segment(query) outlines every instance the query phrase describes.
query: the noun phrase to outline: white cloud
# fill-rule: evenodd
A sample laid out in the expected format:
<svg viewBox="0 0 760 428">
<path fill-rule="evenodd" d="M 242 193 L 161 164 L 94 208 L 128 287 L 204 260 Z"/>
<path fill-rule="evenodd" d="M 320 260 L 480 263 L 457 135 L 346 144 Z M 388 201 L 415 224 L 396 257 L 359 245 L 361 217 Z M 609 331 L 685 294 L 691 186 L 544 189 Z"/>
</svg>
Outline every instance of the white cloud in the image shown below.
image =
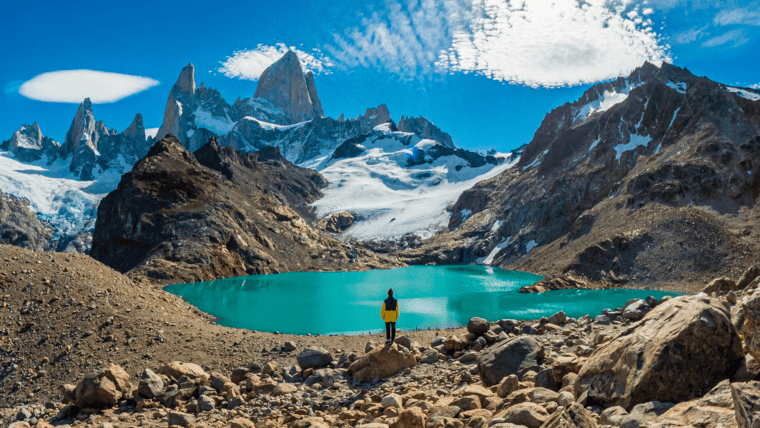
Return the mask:
<svg viewBox="0 0 760 428">
<path fill-rule="evenodd" d="M 692 28 L 673 35 L 671 38 L 672 43 L 679 45 L 689 44 L 706 35 L 707 26 L 700 28 Z"/>
<path fill-rule="evenodd" d="M 477 18 L 468 25 L 459 27 L 454 31 L 452 47 L 442 54 L 438 64 L 453 71 L 476 72 L 496 80 L 536 87 L 555 87 L 595 82 L 627 74 L 646 61 L 657 63 L 670 60 L 667 46 L 660 45 L 659 36 L 647 25 L 642 25 L 637 14 L 627 11 L 627 1 L 611 7 L 606 0 L 589 0 L 581 3 L 575 0 L 557 0 L 553 2 L 510 0 L 474 0 Z"/>
<path fill-rule="evenodd" d="M 644 10 L 643 8 L 642 14 L 646 16 L 654 13 L 654 10 L 651 8 L 645 8 Z"/>
<path fill-rule="evenodd" d="M 736 29 L 723 34 L 712 38 L 702 43 L 702 47 L 712 47 L 725 45 L 730 43 L 733 47 L 737 47 L 743 45 L 749 41 L 744 30 L 742 29 Z"/>
<path fill-rule="evenodd" d="M 23 83 L 19 88 L 19 93 L 28 98 L 40 101 L 70 103 L 80 103 L 86 98 L 90 98 L 93 103 L 112 103 L 150 88 L 159 84 L 156 80 L 146 77 L 91 70 L 63 70 L 43 73 Z"/>
<path fill-rule="evenodd" d="M 216 70 L 228 77 L 236 77 L 248 80 L 257 80 L 266 68 L 278 60 L 289 50 L 293 50 L 297 55 L 305 71 L 311 71 L 316 74 L 329 72 L 329 68 L 333 65 L 330 60 L 321 54 L 318 50 L 314 50 L 312 54 L 287 46 L 281 42 L 273 46 L 259 44 L 255 49 L 236 51 L 223 62 L 221 67 Z"/>
<path fill-rule="evenodd" d="M 743 8 L 737 9 L 727 9 L 722 11 L 716 15 L 713 21 L 714 25 L 745 25 L 760 26 L 760 11 L 755 9 Z"/>
</svg>

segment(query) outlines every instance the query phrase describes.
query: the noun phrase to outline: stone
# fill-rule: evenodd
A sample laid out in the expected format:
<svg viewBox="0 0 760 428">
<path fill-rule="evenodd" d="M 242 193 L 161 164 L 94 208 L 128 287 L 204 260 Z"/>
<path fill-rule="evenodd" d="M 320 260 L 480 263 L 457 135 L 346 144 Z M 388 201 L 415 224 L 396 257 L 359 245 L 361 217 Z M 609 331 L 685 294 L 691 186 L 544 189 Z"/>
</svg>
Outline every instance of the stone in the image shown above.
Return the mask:
<svg viewBox="0 0 760 428">
<path fill-rule="evenodd" d="M 171 426 L 175 425 L 183 427 L 187 427 L 187 426 L 196 422 L 196 418 L 188 413 L 178 412 L 171 412 L 168 416 L 168 425 Z"/>
<path fill-rule="evenodd" d="M 493 346 L 481 354 L 478 360 L 478 371 L 485 386 L 497 385 L 503 377 L 514 374 L 521 378 L 529 370 L 538 370 L 544 356 L 544 349 L 537 340 L 531 337 L 520 336 Z"/>
<path fill-rule="evenodd" d="M 233 419 L 229 422 L 230 426 L 230 428 L 256 428 L 254 423 L 251 421 L 247 419 L 243 418 L 237 418 Z"/>
<path fill-rule="evenodd" d="M 588 404 L 606 407 L 619 405 L 629 410 L 637 404 L 654 400 L 665 402 L 681 402 L 703 395 L 719 382 L 735 373 L 743 357 L 741 342 L 729 319 L 729 306 L 724 300 L 695 296 L 682 296 L 659 305 L 643 320 L 622 331 L 619 336 L 596 350 L 588 358 L 578 374 L 577 384 L 587 392 Z"/>
<path fill-rule="evenodd" d="M 112 407 L 126 394 L 130 393 L 131 385 L 128 376 L 120 366 L 111 365 L 98 374 L 85 377 L 77 386 L 74 392 L 74 404 L 81 408 L 95 408 Z"/>
<path fill-rule="evenodd" d="M 33 414 L 32 410 L 31 412 L 27 407 L 23 407 L 17 412 L 16 416 L 16 420 L 19 421 L 27 421 L 32 418 Z"/>
<path fill-rule="evenodd" d="M 736 418 L 739 428 L 756 428 L 760 427 L 760 381 L 744 382 L 732 383 L 730 386 L 736 414 Z"/>
<path fill-rule="evenodd" d="M 450 337 L 445 339 L 442 345 L 445 350 L 450 352 L 459 351 L 467 347 L 467 341 L 459 337 L 455 336 Z"/>
<path fill-rule="evenodd" d="M 276 397 L 297 392 L 298 388 L 294 384 L 286 383 L 280 383 L 273 389 L 270 395 L 273 397 Z"/>
<path fill-rule="evenodd" d="M 638 299 L 633 303 L 627 306 L 623 312 L 622 317 L 629 320 L 633 321 L 637 321 L 642 319 L 651 309 L 649 305 L 643 299 Z"/>
<path fill-rule="evenodd" d="M 466 396 L 459 399 L 450 404 L 459 408 L 463 411 L 471 410 L 476 409 L 481 409 L 481 404 L 480 399 L 476 396 Z"/>
<path fill-rule="evenodd" d="M 501 417 L 506 422 L 524 426 L 528 428 L 539 428 L 548 420 L 549 416 L 548 412 L 541 406 L 537 404 L 528 402 L 523 402 L 510 407 L 502 414 L 496 415 Z"/>
<path fill-rule="evenodd" d="M 749 354 L 753 356 L 756 360 L 760 360 L 760 293 L 756 292 L 744 297 L 737 303 L 735 307 L 741 307 L 741 319 L 737 321 L 735 325 L 739 324 L 737 330 L 743 335 L 746 348 Z M 732 312 L 732 322 L 734 320 Z"/>
<path fill-rule="evenodd" d="M 149 369 L 146 369 L 142 372 L 137 391 L 142 396 L 150 399 L 164 391 L 164 383 L 160 376 L 159 376 Z"/>
<path fill-rule="evenodd" d="M 596 421 L 595 414 L 588 410 L 578 403 L 574 403 L 559 412 L 554 413 L 541 427 L 544 428 L 596 428 L 599 426 Z"/>
<path fill-rule="evenodd" d="M 393 375 L 399 371 L 408 368 L 416 366 L 417 362 L 414 354 L 402 352 L 396 343 L 389 346 L 379 347 L 361 357 L 349 366 L 349 371 L 357 382 L 366 382 L 376 378 L 381 378 Z"/>
<path fill-rule="evenodd" d="M 515 320 L 507 319 L 504 319 L 497 321 L 497 324 L 503 331 L 504 332 L 508 334 L 513 332 L 516 327 L 517 323 L 517 321 Z"/>
<path fill-rule="evenodd" d="M 296 345 L 291 341 L 286 341 L 283 346 L 283 350 L 286 352 L 291 352 L 295 350 L 296 349 Z"/>
<path fill-rule="evenodd" d="M 482 318 L 474 317 L 469 320 L 467 327 L 467 331 L 478 336 L 481 336 L 490 330 L 490 325 L 487 320 Z"/>
<path fill-rule="evenodd" d="M 623 417 L 620 422 L 620 428 L 637 428 L 648 422 L 653 422 L 675 405 L 671 403 L 662 403 L 658 401 L 653 401 L 635 405 L 628 415 Z"/>
<path fill-rule="evenodd" d="M 186 376 L 190 379 L 203 379 L 209 381 L 210 375 L 204 371 L 201 367 L 193 363 L 187 363 L 176 361 L 172 361 L 157 370 L 157 374 L 168 376 L 175 379 L 178 379 L 183 376 Z"/>
<path fill-rule="evenodd" d="M 412 345 L 411 338 L 408 336 L 403 336 L 395 339 L 395 343 L 404 347 L 408 349 L 412 349 Z"/>
<path fill-rule="evenodd" d="M 497 387 L 497 393 L 498 397 L 503 398 L 507 397 L 510 394 L 517 389 L 519 382 L 517 375 L 511 373 L 511 375 L 504 377 L 499 383 Z"/>
<path fill-rule="evenodd" d="M 297 123 L 309 120 L 320 116 L 310 97 L 306 78 L 297 55 L 289 50 L 285 55 L 265 69 L 259 78 L 254 98 L 262 98 L 281 108 L 285 112 L 292 123 Z"/>
<path fill-rule="evenodd" d="M 420 408 L 414 407 L 402 411 L 399 415 L 396 421 L 389 425 L 390 428 L 425 428 L 426 424 L 426 417 Z"/>
<path fill-rule="evenodd" d="M 741 363 L 739 368 L 736 374 L 733 379 L 734 382 L 745 382 L 756 379 L 760 373 L 760 364 L 751 354 L 746 354 L 744 359 Z"/>
<path fill-rule="evenodd" d="M 601 413 L 599 423 L 603 425 L 610 425 L 619 426 L 622 422 L 623 418 L 627 417 L 628 413 L 623 407 L 619 406 L 614 406 L 606 409 Z"/>
<path fill-rule="evenodd" d="M 464 428 L 464 423 L 460 420 L 455 418 L 443 417 L 436 417 L 434 416 L 429 419 L 427 423 L 427 428 Z"/>
<path fill-rule="evenodd" d="M 567 391 L 563 391 L 559 393 L 557 400 L 556 400 L 559 406 L 567 407 L 575 401 L 575 397 L 572 392 Z"/>
<path fill-rule="evenodd" d="M 730 291 L 737 291 L 737 285 L 734 281 L 729 278 L 725 277 L 721 277 L 712 280 L 708 285 L 703 288 L 700 292 L 709 295 L 713 293 L 721 294 Z"/>
<path fill-rule="evenodd" d="M 548 320 L 549 322 L 550 323 L 558 326 L 566 323 L 567 319 L 566 315 L 563 311 L 559 311 L 551 316 Z"/>
<path fill-rule="evenodd" d="M 469 363 L 477 360 L 478 356 L 478 353 L 474 351 L 471 351 L 467 352 L 458 359 L 459 362 L 463 364 Z"/>
<path fill-rule="evenodd" d="M 494 396 L 494 393 L 489 389 L 479 385 L 466 385 L 461 391 L 461 396 L 477 396 L 481 402 L 487 398 Z"/>
<path fill-rule="evenodd" d="M 395 407 L 399 409 L 403 409 L 403 401 L 401 397 L 397 394 L 389 394 L 381 399 L 381 403 L 384 408 L 391 407 Z"/>
<path fill-rule="evenodd" d="M 438 352 L 434 349 L 429 349 L 423 353 L 419 361 L 421 365 L 422 364 L 433 364 L 437 362 L 439 358 L 439 356 Z"/>
<path fill-rule="evenodd" d="M 552 402 L 557 402 L 559 398 L 559 393 L 546 388 L 537 387 L 532 389 L 529 395 L 531 402 L 542 404 Z"/>
<path fill-rule="evenodd" d="M 326 366 L 333 362 L 333 357 L 328 351 L 323 348 L 317 347 L 310 347 L 303 350 L 297 357 L 297 362 L 301 369 L 316 368 Z"/>
<path fill-rule="evenodd" d="M 209 411 L 214 410 L 216 403 L 214 399 L 207 395 L 201 395 L 198 399 L 198 409 L 201 411 Z"/>
<path fill-rule="evenodd" d="M 17 421 L 8 425 L 8 428 L 30 428 L 30 424 L 24 421 Z"/>
</svg>

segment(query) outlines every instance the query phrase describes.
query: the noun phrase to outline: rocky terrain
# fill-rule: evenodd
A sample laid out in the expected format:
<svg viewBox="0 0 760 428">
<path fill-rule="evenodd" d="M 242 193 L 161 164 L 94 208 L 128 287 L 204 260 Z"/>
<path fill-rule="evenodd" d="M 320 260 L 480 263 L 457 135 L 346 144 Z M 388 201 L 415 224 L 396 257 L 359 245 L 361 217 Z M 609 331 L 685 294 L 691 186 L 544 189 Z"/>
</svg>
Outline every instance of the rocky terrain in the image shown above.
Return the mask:
<svg viewBox="0 0 760 428">
<path fill-rule="evenodd" d="M 409 263 L 471 263 L 488 261 L 493 265 L 548 275 L 544 290 L 567 286 L 599 287 L 622 286 L 699 290 L 713 276 L 737 276 L 746 265 L 759 262 L 757 192 L 760 175 L 760 95 L 755 91 L 729 87 L 666 63 L 660 68 L 647 63 L 627 77 L 592 87 L 576 102 L 566 104 L 547 114 L 516 166 L 465 191 L 453 207 L 448 230 L 402 256 Z"/>
<path fill-rule="evenodd" d="M 87 426 L 126 427 L 148 426 L 321 427 L 530 427 L 752 427 L 758 420 L 760 298 L 760 268 L 748 269 L 740 279 L 716 278 L 700 295 L 634 301 L 595 317 L 567 318 L 562 312 L 534 321 L 471 319 L 466 329 L 400 333 L 394 345 L 381 345 L 382 336 L 292 336 L 224 328 L 213 324 L 212 319 L 148 281 L 135 281 L 83 255 L 33 252 L 12 246 L 0 246 L 0 274 L 2 326 L 0 372 L 0 419 L 9 427 Z"/>
<path fill-rule="evenodd" d="M 254 153 L 243 154 L 229 147 L 221 147 L 214 138 L 192 154 L 172 135 L 158 142 L 123 178 L 118 187 L 100 202 L 91 253 L 94 258 L 119 271 L 170 282 L 190 282 L 235 276 L 305 270 L 360 270 L 404 265 L 391 256 L 376 255 L 360 243 L 345 243 L 311 226 L 315 220 L 309 203 L 319 197 L 326 183 L 318 172 L 295 166 L 281 156 L 277 148 L 266 148 Z"/>
<path fill-rule="evenodd" d="M 47 248 L 48 242 L 52 235 L 52 228 L 48 225 L 40 221 L 29 209 L 27 202 L 6 194 L 0 191 L 0 243 L 13 245 L 33 250 L 41 250 Z"/>
</svg>

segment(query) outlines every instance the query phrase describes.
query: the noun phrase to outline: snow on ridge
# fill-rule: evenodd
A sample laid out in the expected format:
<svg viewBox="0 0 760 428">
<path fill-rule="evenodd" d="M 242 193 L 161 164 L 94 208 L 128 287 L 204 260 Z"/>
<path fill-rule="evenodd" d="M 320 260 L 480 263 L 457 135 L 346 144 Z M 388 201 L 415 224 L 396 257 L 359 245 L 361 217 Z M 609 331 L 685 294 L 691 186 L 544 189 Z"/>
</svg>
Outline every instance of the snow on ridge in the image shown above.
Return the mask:
<svg viewBox="0 0 760 428">
<path fill-rule="evenodd" d="M 629 143 L 625 144 L 619 144 L 614 147 L 615 152 L 616 150 L 616 155 L 615 159 L 619 161 L 622 154 L 627 151 L 633 150 L 641 145 L 646 147 L 651 140 L 650 136 L 642 136 L 635 134 L 631 133 Z"/>
<path fill-rule="evenodd" d="M 527 254 L 534 248 L 539 245 L 535 240 L 532 240 L 527 243 L 526 244 L 526 254 Z"/>
<path fill-rule="evenodd" d="M 584 120 L 592 114 L 599 113 L 608 110 L 613 106 L 626 100 L 631 90 L 642 84 L 631 84 L 628 80 L 626 86 L 619 92 L 612 90 L 606 90 L 599 98 L 584 105 L 577 109 L 574 119 L 574 123 L 578 123 Z"/>
<path fill-rule="evenodd" d="M 225 117 L 223 118 L 216 116 L 199 106 L 194 112 L 195 118 L 195 123 L 198 128 L 205 128 L 214 133 L 220 136 L 229 133 L 237 123 L 231 120 L 225 113 Z"/>
<path fill-rule="evenodd" d="M 734 93 L 743 98 L 748 99 L 752 101 L 756 101 L 760 100 L 760 94 L 746 90 L 741 88 L 731 87 L 725 87 L 728 92 Z"/>
<path fill-rule="evenodd" d="M 686 94 L 686 91 L 689 85 L 685 82 L 681 82 L 677 84 L 676 84 L 672 82 L 668 82 L 666 85 L 682 94 Z"/>
<path fill-rule="evenodd" d="M 160 128 L 146 128 L 145 131 L 146 139 L 151 138 L 151 137 L 155 139 Z"/>
<path fill-rule="evenodd" d="M 408 158 L 414 150 L 429 146 L 432 140 L 413 138 L 408 146 L 404 146 L 400 140 L 406 134 L 384 133 L 380 135 L 373 135 L 363 143 L 365 150 L 360 156 L 326 161 L 317 168 L 330 184 L 323 192 L 325 196 L 312 204 L 320 217 L 347 210 L 357 216 L 356 223 L 345 233 L 351 237 L 362 240 L 375 240 L 396 239 L 408 234 L 415 234 L 424 239 L 429 237 L 447 225 L 451 214 L 445 209 L 455 202 L 463 192 L 479 181 L 492 177 L 513 166 L 516 160 L 498 165 L 487 164 L 477 168 L 468 167 L 467 161 L 456 156 L 442 156 L 429 163 L 408 167 Z"/>
<path fill-rule="evenodd" d="M 302 127 L 311 121 L 306 121 L 290 125 L 280 125 L 264 121 L 251 116 L 246 116 L 240 121 L 244 120 L 253 121 L 257 122 L 262 129 L 271 130 L 287 130 L 296 129 Z"/>
<path fill-rule="evenodd" d="M 508 245 L 512 238 L 511 236 L 506 238 L 502 237 L 502 239 L 491 251 L 487 256 L 479 258 L 476 261 L 477 264 L 484 265 L 491 265 L 493 262 L 493 260 L 498 253 L 500 251 Z"/>
</svg>

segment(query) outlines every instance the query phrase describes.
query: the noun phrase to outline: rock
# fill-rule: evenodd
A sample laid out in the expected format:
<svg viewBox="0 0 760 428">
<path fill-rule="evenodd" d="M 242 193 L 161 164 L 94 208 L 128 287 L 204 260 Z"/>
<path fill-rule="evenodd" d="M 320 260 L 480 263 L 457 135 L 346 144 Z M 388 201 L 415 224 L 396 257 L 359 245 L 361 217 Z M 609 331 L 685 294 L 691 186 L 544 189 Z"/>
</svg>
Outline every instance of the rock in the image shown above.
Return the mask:
<svg viewBox="0 0 760 428">
<path fill-rule="evenodd" d="M 433 364 L 437 362 L 439 358 L 439 356 L 438 352 L 434 349 L 430 349 L 426 351 L 422 354 L 422 355 L 419 362 L 422 364 Z"/>
<path fill-rule="evenodd" d="M 282 109 L 293 123 L 303 122 L 320 116 L 318 107 L 313 104 L 309 92 L 309 88 L 299 60 L 296 54 L 289 50 L 285 55 L 265 69 L 259 78 L 254 98 L 263 98 Z"/>
<path fill-rule="evenodd" d="M 183 427 L 187 427 L 187 426 L 196 422 L 195 417 L 187 413 L 179 412 L 171 412 L 168 416 L 168 425 L 171 426 L 175 425 Z"/>
<path fill-rule="evenodd" d="M 325 230 L 335 233 L 340 233 L 352 226 L 355 220 L 355 216 L 349 212 L 345 211 L 344 212 L 332 214 L 326 222 L 325 225 Z"/>
<path fill-rule="evenodd" d="M 546 388 L 537 387 L 530 390 L 529 396 L 532 402 L 541 404 L 546 403 L 553 402 L 557 402 L 559 398 L 559 393 Z"/>
<path fill-rule="evenodd" d="M 471 410 L 476 409 L 481 409 L 481 404 L 480 399 L 476 396 L 465 396 L 451 403 L 451 405 L 455 406 L 459 408 L 463 411 Z"/>
<path fill-rule="evenodd" d="M 754 265 L 746 270 L 736 285 L 736 291 L 744 290 L 747 287 L 760 275 L 760 266 Z"/>
<path fill-rule="evenodd" d="M 512 333 L 515 328 L 517 324 L 517 321 L 509 319 L 503 319 L 498 321 L 497 320 L 497 325 L 506 333 Z"/>
<path fill-rule="evenodd" d="M 645 319 L 622 332 L 619 337 L 596 349 L 583 366 L 578 375 L 578 383 L 588 392 L 588 404 L 606 407 L 618 405 L 628 409 L 639 403 L 655 400 L 666 402 L 678 402 L 701 396 L 722 380 L 734 374 L 743 357 L 741 342 L 729 320 L 729 306 L 724 300 L 693 296 L 682 296 L 660 305 L 647 315 Z"/>
<path fill-rule="evenodd" d="M 297 362 L 301 369 L 316 368 L 326 366 L 333 362 L 333 357 L 328 351 L 323 348 L 317 347 L 311 347 L 303 350 L 297 357 Z"/>
<path fill-rule="evenodd" d="M 404 347 L 411 350 L 412 349 L 412 345 L 411 338 L 408 336 L 403 336 L 395 339 L 395 343 Z"/>
<path fill-rule="evenodd" d="M 459 362 L 463 364 L 469 363 L 477 360 L 478 356 L 478 353 L 474 351 L 471 351 L 467 352 L 458 359 Z"/>
<path fill-rule="evenodd" d="M 594 323 L 602 325 L 607 325 L 611 324 L 612 320 L 607 316 L 602 314 L 595 317 L 593 320 Z"/>
<path fill-rule="evenodd" d="M 561 391 L 558 396 L 557 400 L 556 400 L 559 406 L 567 407 L 575 401 L 575 397 L 574 396 L 571 392 L 567 391 Z"/>
<path fill-rule="evenodd" d="M 649 305 L 644 300 L 640 299 L 627 306 L 623 312 L 622 317 L 633 321 L 637 321 L 642 319 L 651 309 Z"/>
<path fill-rule="evenodd" d="M 296 345 L 291 341 L 286 341 L 283 346 L 283 350 L 286 352 L 291 352 L 295 350 L 296 349 Z"/>
<path fill-rule="evenodd" d="M 397 394 L 389 394 L 381 399 L 381 403 L 384 408 L 390 407 L 394 407 L 399 409 L 403 409 L 403 401 L 401 397 Z"/>
<path fill-rule="evenodd" d="M 469 320 L 467 327 L 468 332 L 476 335 L 480 336 L 486 333 L 490 329 L 490 325 L 487 320 L 482 318 L 474 317 Z"/>
<path fill-rule="evenodd" d="M 209 411 L 214 410 L 216 403 L 216 401 L 212 398 L 207 395 L 201 395 L 198 399 L 198 407 L 200 411 Z"/>
<path fill-rule="evenodd" d="M 622 422 L 623 418 L 627 417 L 628 413 L 623 407 L 619 406 L 614 406 L 606 409 L 601 413 L 599 422 L 603 425 L 610 425 L 619 426 Z"/>
<path fill-rule="evenodd" d="M 497 389 L 497 393 L 498 397 L 503 398 L 507 397 L 510 394 L 517 389 L 519 382 L 517 375 L 511 374 L 502 379 L 499 383 Z"/>
<path fill-rule="evenodd" d="M 464 426 L 463 422 L 458 419 L 445 417 L 443 418 L 437 418 L 431 417 L 428 421 L 427 428 L 463 428 Z"/>
<path fill-rule="evenodd" d="M 738 324 L 737 330 L 743 335 L 745 345 L 747 350 L 756 360 L 760 360 L 760 293 L 756 292 L 742 298 L 735 307 L 741 307 L 741 311 L 738 316 L 734 320 L 734 313 L 732 310 L 732 321 L 735 326 Z"/>
<path fill-rule="evenodd" d="M 549 316 L 549 323 L 556 325 L 560 325 L 565 324 L 567 320 L 567 316 L 566 315 L 563 311 L 559 311 L 551 316 L 550 318 Z"/>
<path fill-rule="evenodd" d="M 125 395 L 129 393 L 131 388 L 129 377 L 121 367 L 114 365 L 110 365 L 106 369 L 95 375 L 85 377 L 77 386 L 74 392 L 74 403 L 77 407 L 84 408 L 93 408 L 112 407 Z"/>
<path fill-rule="evenodd" d="M 273 397 L 275 397 L 294 393 L 298 391 L 298 389 L 295 385 L 288 383 L 280 383 L 273 389 L 270 395 Z"/>
<path fill-rule="evenodd" d="M 144 397 L 148 398 L 152 398 L 164 391 L 164 383 L 160 376 L 159 376 L 149 369 L 146 369 L 142 372 L 140 381 L 138 384 L 138 393 Z"/>
<path fill-rule="evenodd" d="M 637 428 L 648 422 L 653 422 L 660 416 L 667 412 L 674 405 L 670 403 L 663 403 L 656 401 L 638 404 L 637 404 L 627 416 L 622 417 L 620 424 L 620 428 Z"/>
<path fill-rule="evenodd" d="M 466 385 L 461 391 L 462 396 L 477 396 L 481 402 L 487 398 L 495 395 L 490 389 L 483 387 L 479 385 Z"/>
<path fill-rule="evenodd" d="M 8 428 L 30 428 L 30 424 L 24 421 L 17 421 L 8 425 Z"/>
<path fill-rule="evenodd" d="M 711 281 L 708 285 L 703 288 L 700 292 L 710 295 L 712 293 L 725 293 L 729 291 L 737 291 L 737 286 L 735 282 L 729 278 L 725 277 L 720 277 L 722 278 L 717 278 Z"/>
<path fill-rule="evenodd" d="M 33 412 L 28 409 L 29 408 L 23 407 L 17 412 L 16 417 L 16 421 L 27 421 L 32 418 L 33 414 Z"/>
<path fill-rule="evenodd" d="M 416 407 L 404 410 L 400 413 L 397 420 L 393 423 L 390 424 L 390 428 L 425 428 L 426 424 L 426 417 L 421 409 Z"/>
<path fill-rule="evenodd" d="M 366 382 L 376 378 L 381 378 L 393 375 L 399 371 L 408 368 L 416 366 L 416 359 L 413 354 L 401 352 L 396 344 L 389 346 L 379 347 L 366 354 L 350 365 L 349 370 L 355 380 L 359 382 Z"/>
<path fill-rule="evenodd" d="M 528 428 L 539 428 L 548 420 L 549 416 L 548 412 L 541 406 L 535 403 L 525 402 L 510 407 L 500 416 L 506 422 L 524 426 Z"/>
<path fill-rule="evenodd" d="M 523 337 L 521 336 L 494 346 L 490 348 L 481 354 L 478 360 L 478 371 L 484 384 L 489 386 L 498 384 L 502 378 L 511 374 L 515 374 L 520 377 L 528 371 L 533 370 L 538 370 L 544 356 L 544 350 L 540 343 L 536 340 L 530 337 Z"/>
<path fill-rule="evenodd" d="M 741 363 L 739 368 L 736 374 L 733 379 L 734 382 L 745 382 L 756 379 L 760 373 L 760 364 L 751 354 L 746 354 L 744 359 Z"/>
<path fill-rule="evenodd" d="M 459 337 L 455 336 L 450 337 L 445 339 L 442 345 L 444 349 L 450 352 L 459 351 L 467 347 L 467 341 Z"/>
<path fill-rule="evenodd" d="M 230 428 L 256 428 L 254 423 L 251 421 L 247 419 L 243 418 L 235 418 L 229 422 L 230 424 Z"/>
<path fill-rule="evenodd" d="M 201 367 L 196 364 L 176 361 L 171 361 L 171 362 L 163 366 L 157 370 L 157 374 L 172 377 L 170 378 L 178 379 L 183 376 L 186 376 L 191 379 L 203 379 L 207 381 L 210 379 L 210 375 L 205 372 Z"/>
<path fill-rule="evenodd" d="M 551 416 L 541 427 L 544 428 L 594 428 L 598 427 L 594 413 L 587 410 L 581 405 L 577 403 L 575 403 L 559 412 L 558 412 Z"/>
<path fill-rule="evenodd" d="M 455 405 L 449 405 L 440 410 L 434 414 L 431 418 L 431 420 L 434 419 L 451 418 L 455 418 L 461 413 L 462 409 Z"/>
<path fill-rule="evenodd" d="M 760 427 L 760 381 L 749 381 L 751 382 L 732 383 L 730 386 L 736 414 L 736 419 L 740 428 L 755 428 Z"/>
</svg>

